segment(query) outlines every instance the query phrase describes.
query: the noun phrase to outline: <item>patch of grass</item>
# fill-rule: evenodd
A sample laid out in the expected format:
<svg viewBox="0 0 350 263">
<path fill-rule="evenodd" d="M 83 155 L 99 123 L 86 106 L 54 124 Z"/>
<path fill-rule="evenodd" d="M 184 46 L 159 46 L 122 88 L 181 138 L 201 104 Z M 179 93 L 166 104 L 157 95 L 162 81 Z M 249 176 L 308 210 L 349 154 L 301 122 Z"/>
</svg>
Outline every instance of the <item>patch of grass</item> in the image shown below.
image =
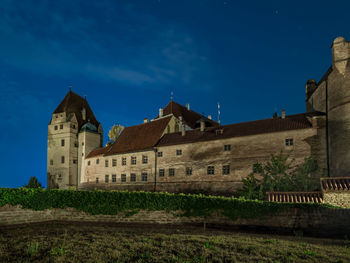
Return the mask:
<svg viewBox="0 0 350 263">
<path fill-rule="evenodd" d="M 27 255 L 31 255 L 29 256 L 36 255 L 38 252 L 39 246 L 39 242 L 37 241 L 32 241 L 31 243 L 30 241 L 30 245 L 29 243 L 26 250 Z"/>
</svg>

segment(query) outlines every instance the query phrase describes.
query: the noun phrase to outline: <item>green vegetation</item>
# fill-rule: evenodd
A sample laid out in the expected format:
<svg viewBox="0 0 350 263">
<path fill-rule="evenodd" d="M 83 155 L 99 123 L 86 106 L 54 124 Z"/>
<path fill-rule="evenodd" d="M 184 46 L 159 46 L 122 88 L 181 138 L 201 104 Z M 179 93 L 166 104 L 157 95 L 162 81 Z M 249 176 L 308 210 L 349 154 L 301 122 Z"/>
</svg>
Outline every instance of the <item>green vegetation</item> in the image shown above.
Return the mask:
<svg viewBox="0 0 350 263">
<path fill-rule="evenodd" d="M 295 159 L 290 159 L 291 152 L 284 155 L 282 150 L 278 155 L 271 154 L 271 158 L 264 166 L 260 163 L 255 163 L 253 167 L 254 171 L 247 176 L 247 178 L 242 179 L 243 185 L 243 189 L 239 191 L 239 195 L 249 199 L 265 200 L 266 192 L 279 191 L 314 191 L 319 190 L 320 184 L 319 180 L 320 178 L 320 170 L 316 161 L 311 157 L 305 158 L 303 163 L 298 165 L 294 165 Z"/>
<path fill-rule="evenodd" d="M 293 262 L 301 263 L 310 262 L 350 262 L 350 247 L 343 240 L 267 235 L 236 233 L 212 230 L 203 231 L 197 228 L 182 226 L 178 228 L 162 227 L 157 226 L 147 228 L 135 227 L 129 228 L 104 225 L 55 223 L 45 223 L 36 225 L 7 228 L 0 229 L 0 262 L 109 262 L 119 263 L 130 262 L 176 262 L 180 263 L 209 262 Z"/>
<path fill-rule="evenodd" d="M 130 216 L 136 213 L 140 210 L 144 210 L 157 211 L 155 210 L 175 211 L 182 210 L 183 214 L 176 214 L 179 216 L 209 216 L 214 212 L 225 216 L 234 220 L 238 218 L 257 218 L 269 214 L 273 214 L 289 208 L 314 209 L 321 209 L 334 208 L 333 206 L 325 204 L 307 203 L 284 203 L 268 202 L 256 200 L 247 200 L 243 198 L 224 197 L 197 195 L 173 194 L 160 192 L 145 192 L 111 191 L 107 192 L 102 190 L 92 191 L 59 190 L 57 189 L 47 190 L 39 188 L 0 188 L 0 207 L 6 204 L 13 205 L 22 205 L 22 208 L 27 208 L 35 210 L 43 210 L 53 208 L 60 208 L 71 207 L 92 214 L 102 214 L 111 215 L 123 212 L 126 216 Z"/>
<path fill-rule="evenodd" d="M 37 179 L 35 176 L 31 176 L 29 181 L 27 185 L 26 185 L 22 187 L 29 188 L 43 188 L 41 184 Z"/>
</svg>

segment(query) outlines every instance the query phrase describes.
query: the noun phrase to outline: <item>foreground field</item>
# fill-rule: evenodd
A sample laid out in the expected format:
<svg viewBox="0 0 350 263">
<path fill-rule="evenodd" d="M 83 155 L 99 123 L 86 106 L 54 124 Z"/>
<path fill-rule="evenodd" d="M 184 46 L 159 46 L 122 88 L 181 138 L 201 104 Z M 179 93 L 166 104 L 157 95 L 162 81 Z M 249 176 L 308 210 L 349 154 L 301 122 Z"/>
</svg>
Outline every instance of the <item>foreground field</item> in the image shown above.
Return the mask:
<svg viewBox="0 0 350 263">
<path fill-rule="evenodd" d="M 346 240 L 318 239 L 314 238 L 251 234 L 222 231 L 194 228 L 169 228 L 149 227 L 145 228 L 133 227 L 124 228 L 113 226 L 106 227 L 92 224 L 43 223 L 36 225 L 6 228 L 0 229 L 0 262 L 335 262 L 350 262 L 350 242 Z"/>
</svg>

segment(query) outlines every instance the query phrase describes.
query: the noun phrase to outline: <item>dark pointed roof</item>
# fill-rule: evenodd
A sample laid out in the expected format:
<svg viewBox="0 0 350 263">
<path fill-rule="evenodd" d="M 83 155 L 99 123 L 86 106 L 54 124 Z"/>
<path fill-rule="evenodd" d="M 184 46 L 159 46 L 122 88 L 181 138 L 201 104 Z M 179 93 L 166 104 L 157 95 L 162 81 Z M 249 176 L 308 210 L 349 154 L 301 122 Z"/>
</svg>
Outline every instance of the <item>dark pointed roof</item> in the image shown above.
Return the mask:
<svg viewBox="0 0 350 263">
<path fill-rule="evenodd" d="M 97 127 L 98 127 L 100 123 L 98 122 L 93 113 L 86 99 L 75 93 L 70 90 L 54 112 L 54 114 L 59 113 L 66 112 L 67 116 L 68 117 L 70 113 L 75 113 L 78 123 L 78 129 L 80 130 L 81 126 L 88 122 L 89 122 Z M 83 120 L 82 114 L 81 110 L 85 107 L 86 111 L 86 120 Z"/>
<path fill-rule="evenodd" d="M 206 128 L 204 132 L 202 132 L 198 129 L 187 131 L 183 137 L 181 132 L 176 133 L 166 134 L 161 138 L 157 145 L 158 146 L 163 146 L 197 142 L 222 139 L 268 133 L 299 129 L 312 128 L 312 125 L 307 118 L 313 116 L 324 115 L 324 113 L 316 112 L 306 113 L 286 116 L 285 119 L 279 118 L 273 118 L 253 121 L 241 123 L 226 125 L 218 127 L 212 127 Z M 222 134 L 216 131 L 219 129 L 223 130 Z"/>
<path fill-rule="evenodd" d="M 219 123 L 209 119 L 206 117 L 192 110 L 189 110 L 185 107 L 171 100 L 163 110 L 163 114 L 164 116 L 172 113 L 177 119 L 181 116 L 182 116 L 184 123 L 193 129 L 199 126 L 197 122 L 202 118 L 203 118 L 212 126 L 219 126 Z M 159 118 L 159 114 L 158 116 L 155 118 Z"/>
<path fill-rule="evenodd" d="M 166 117 L 164 118 L 158 119 L 150 122 L 128 127 L 125 128 L 114 143 L 110 146 L 105 148 L 105 155 L 110 155 L 137 151 L 151 149 L 155 146 L 163 134 L 168 124 L 172 117 Z"/>
</svg>

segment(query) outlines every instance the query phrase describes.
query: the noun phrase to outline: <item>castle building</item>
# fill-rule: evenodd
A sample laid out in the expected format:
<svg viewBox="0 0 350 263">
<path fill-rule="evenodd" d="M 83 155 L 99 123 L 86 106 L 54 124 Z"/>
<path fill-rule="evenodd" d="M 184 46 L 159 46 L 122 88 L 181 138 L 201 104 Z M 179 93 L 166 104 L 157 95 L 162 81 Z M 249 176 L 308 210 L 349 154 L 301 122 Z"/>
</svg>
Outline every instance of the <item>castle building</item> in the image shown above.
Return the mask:
<svg viewBox="0 0 350 263">
<path fill-rule="evenodd" d="M 48 127 L 48 188 L 59 188 L 66 189 L 71 186 L 81 189 L 130 190 L 186 192 L 206 191 L 212 193 L 233 194 L 242 186 L 242 179 L 255 170 L 254 163 L 268 161 L 271 154 L 277 154 L 282 150 L 290 153 L 296 164 L 303 162 L 305 157 L 314 157 L 322 171 L 331 176 L 350 176 L 350 148 L 350 43 L 339 37 L 335 39 L 332 46 L 333 62 L 330 68 L 318 83 L 313 79 L 306 82 L 306 112 L 287 116 L 283 109 L 281 115 L 266 119 L 227 125 L 223 125 L 190 109 L 189 105 L 183 106 L 173 101 L 169 102 L 164 109 L 160 108 L 157 116 L 150 121 L 146 118 L 142 124 L 125 128 L 113 144 L 102 147 L 103 133 L 101 125 L 96 119 L 86 100 L 70 90 L 54 113 Z"/>
</svg>

